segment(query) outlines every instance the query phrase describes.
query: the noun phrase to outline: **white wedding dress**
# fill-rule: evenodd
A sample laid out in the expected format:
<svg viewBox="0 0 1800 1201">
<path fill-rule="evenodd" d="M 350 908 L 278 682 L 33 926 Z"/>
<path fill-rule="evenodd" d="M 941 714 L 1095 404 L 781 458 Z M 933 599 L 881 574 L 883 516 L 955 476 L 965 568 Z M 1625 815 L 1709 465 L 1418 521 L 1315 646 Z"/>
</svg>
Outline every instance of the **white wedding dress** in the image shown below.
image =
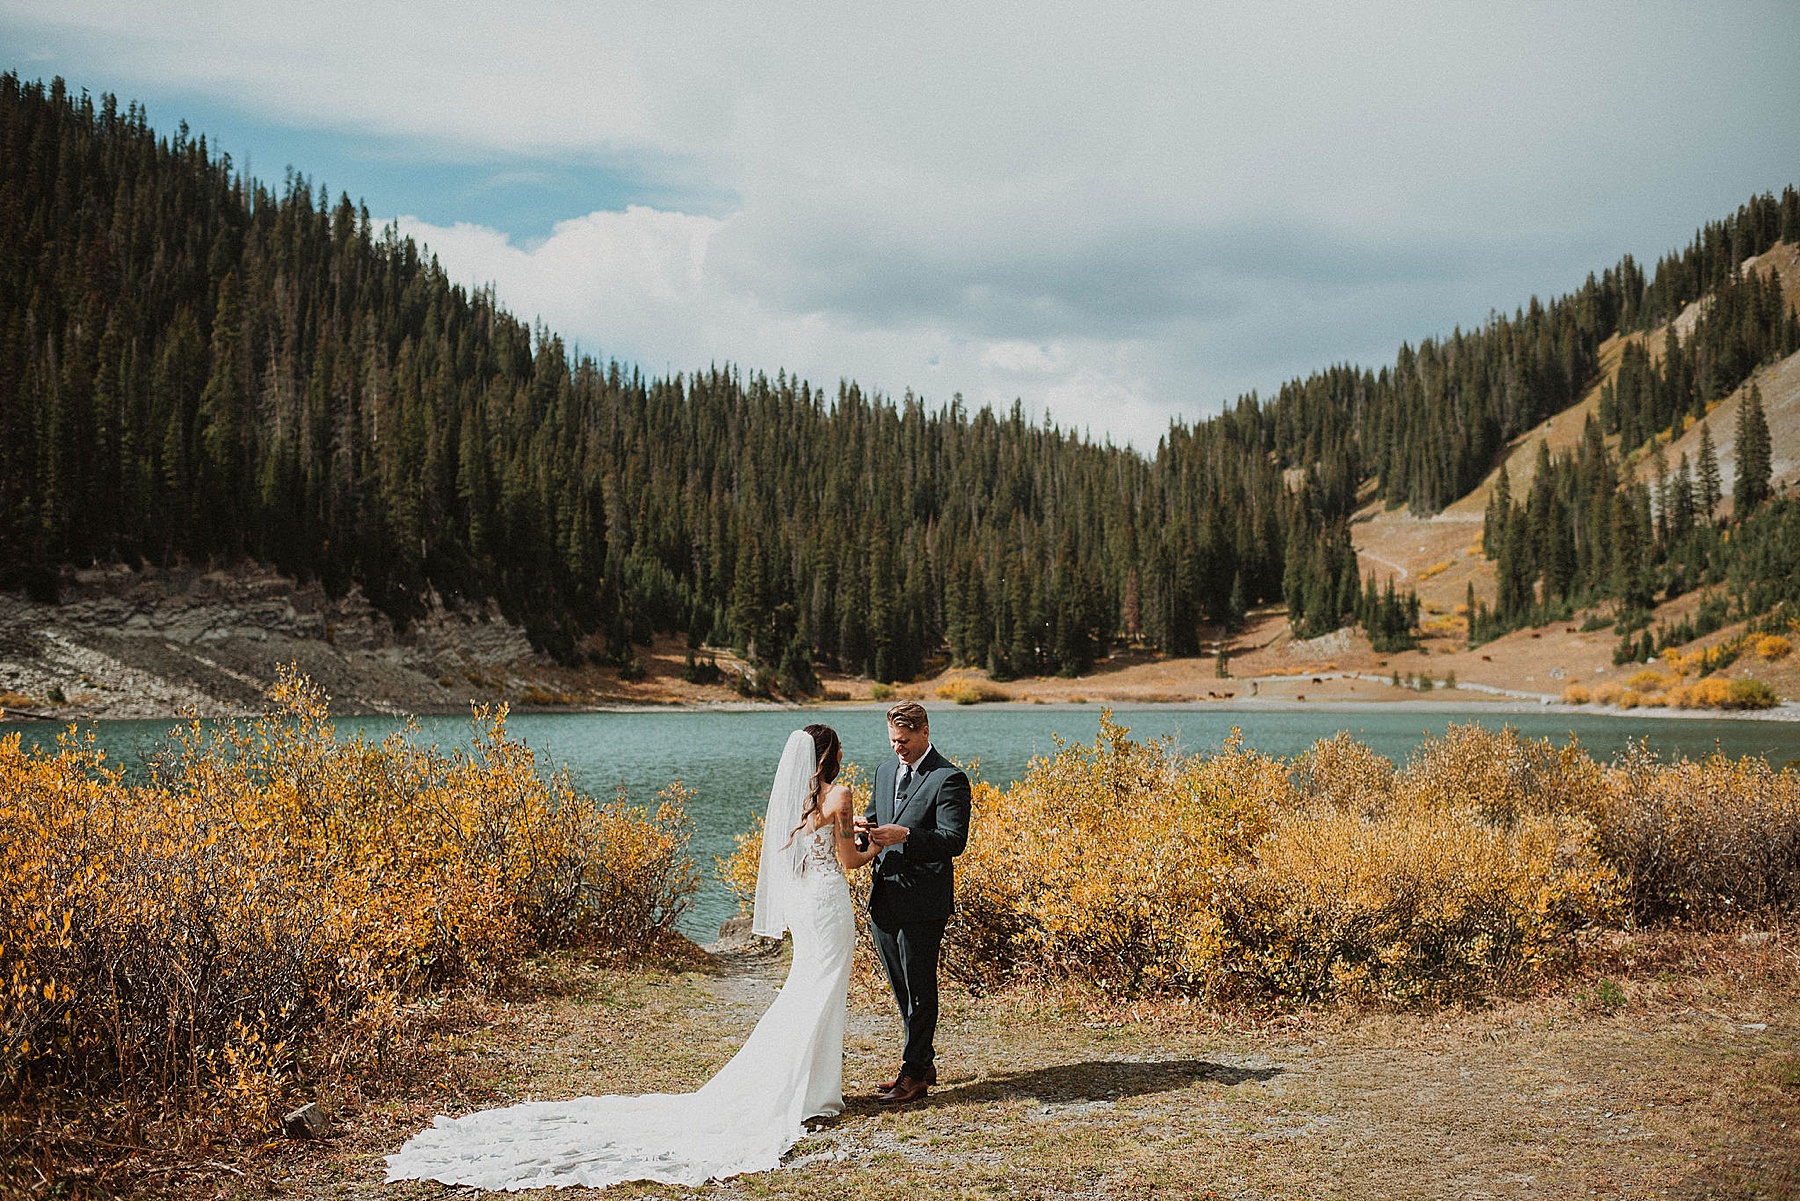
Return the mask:
<svg viewBox="0 0 1800 1201">
<path fill-rule="evenodd" d="M 771 801 L 759 888 L 756 928 L 761 934 L 784 926 L 793 933 L 793 962 L 781 991 L 738 1053 L 696 1093 L 578 1098 L 559 1102 L 529 1102 L 454 1118 L 441 1116 L 388 1159 L 387 1180 L 425 1179 L 506 1191 L 568 1184 L 597 1187 L 638 1179 L 688 1185 L 779 1167 L 782 1156 L 803 1136 L 805 1118 L 836 1115 L 842 1111 L 842 1059 L 847 987 L 856 928 L 846 880 L 833 850 L 831 827 L 795 835 L 791 849 L 768 847 L 774 831 L 795 827 L 791 774 L 812 777 L 812 738 L 799 731 L 789 742 Z"/>
</svg>

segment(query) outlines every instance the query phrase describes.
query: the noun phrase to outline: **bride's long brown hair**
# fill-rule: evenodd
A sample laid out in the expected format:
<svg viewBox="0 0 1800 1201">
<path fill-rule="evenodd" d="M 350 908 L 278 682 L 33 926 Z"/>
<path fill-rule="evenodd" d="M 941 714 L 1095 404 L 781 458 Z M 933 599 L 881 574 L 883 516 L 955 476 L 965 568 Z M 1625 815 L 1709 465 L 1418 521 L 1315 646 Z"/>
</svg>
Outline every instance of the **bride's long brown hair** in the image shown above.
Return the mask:
<svg viewBox="0 0 1800 1201">
<path fill-rule="evenodd" d="M 841 765 L 841 742 L 837 733 L 832 727 L 822 724 L 812 724 L 802 728 L 814 741 L 816 767 L 808 786 L 808 796 L 801 815 L 801 821 L 790 833 L 786 845 L 791 845 L 794 838 L 806 825 L 808 819 L 821 810 L 823 789 L 838 776 Z"/>
</svg>

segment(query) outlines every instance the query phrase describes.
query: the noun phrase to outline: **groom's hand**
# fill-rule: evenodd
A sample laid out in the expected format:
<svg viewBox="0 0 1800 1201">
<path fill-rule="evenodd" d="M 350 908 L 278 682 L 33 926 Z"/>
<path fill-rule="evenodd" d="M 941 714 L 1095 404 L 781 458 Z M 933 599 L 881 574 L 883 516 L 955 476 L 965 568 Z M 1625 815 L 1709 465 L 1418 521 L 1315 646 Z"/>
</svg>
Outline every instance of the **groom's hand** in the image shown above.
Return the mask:
<svg viewBox="0 0 1800 1201">
<path fill-rule="evenodd" d="M 873 826 L 869 830 L 870 841 L 877 846 L 886 847 L 897 845 L 905 841 L 911 830 L 907 827 L 895 824 Z"/>
</svg>

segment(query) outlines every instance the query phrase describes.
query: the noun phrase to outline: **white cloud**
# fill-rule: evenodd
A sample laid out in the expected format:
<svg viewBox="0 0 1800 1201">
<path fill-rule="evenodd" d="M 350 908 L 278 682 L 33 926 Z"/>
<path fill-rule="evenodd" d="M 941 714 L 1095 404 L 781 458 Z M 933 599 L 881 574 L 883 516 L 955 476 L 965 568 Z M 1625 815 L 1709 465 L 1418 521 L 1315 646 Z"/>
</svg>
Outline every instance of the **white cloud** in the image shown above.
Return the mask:
<svg viewBox="0 0 1800 1201">
<path fill-rule="evenodd" d="M 624 212 L 598 212 L 558 223 L 550 237 L 531 249 L 520 247 L 501 231 L 465 223 L 441 228 L 410 217 L 399 218 L 400 231 L 428 247 L 458 281 L 477 287 L 493 282 L 503 302 L 522 318 L 539 319 L 563 333 L 595 335 L 610 330 L 610 343 L 653 344 L 659 333 L 678 323 L 705 324 L 704 315 L 721 302 L 704 271 L 707 243 L 721 223 L 717 219 L 631 206 Z"/>
<path fill-rule="evenodd" d="M 773 371 L 780 365 L 830 389 L 844 373 L 835 365 L 848 357 L 864 365 L 863 378 L 903 380 L 893 394 L 930 379 L 955 378 L 970 404 L 1006 409 L 1021 393 L 1020 380 L 1029 382 L 1033 419 L 1049 404 L 1060 420 L 1079 427 L 1083 413 L 1104 412 L 1106 421 L 1086 420 L 1096 435 L 1151 448 L 1168 423 L 1167 411 L 1149 399 L 1142 379 L 1123 382 L 1091 366 L 1100 349 L 968 340 L 941 323 L 915 321 L 893 326 L 852 329 L 828 314 L 772 308 L 709 264 L 709 245 L 727 221 L 633 206 L 623 213 L 599 212 L 558 224 L 550 237 L 535 245 L 520 245 L 501 231 L 466 223 L 445 227 L 403 216 L 398 227 L 438 257 L 455 280 L 473 288 L 494 284 L 500 302 L 524 320 L 540 320 L 592 355 L 642 364 L 653 371 L 689 371 L 728 361 Z M 947 392 L 929 397 L 936 404 L 949 400 Z"/>
<path fill-rule="evenodd" d="M 980 357 L 981 364 L 998 372 L 1021 375 L 1041 375 L 1058 373 L 1067 361 L 1067 355 L 1061 346 L 1041 345 L 1012 340 L 990 344 Z"/>
<path fill-rule="evenodd" d="M 568 217 L 539 245 L 475 226 L 407 223 L 461 280 L 496 283 L 504 302 L 602 353 L 678 370 L 716 361 L 799 372 L 828 386 L 845 375 L 893 395 L 909 387 L 1026 407 L 1149 447 L 1172 414 L 1191 418 L 1246 390 L 1337 360 L 1388 361 L 1396 345 L 1571 286 L 1628 250 L 1649 261 L 1755 191 L 1788 183 L 1800 154 L 1800 96 L 1788 58 L 1800 37 L 1800 9 L 1741 7 L 1730 17 L 1685 5 L 1227 4 L 972 6 L 947 2 L 751 5 L 718 0 L 541 4 L 178 2 L 0 0 L 0 30 L 21 55 L 49 54 L 58 71 L 101 63 L 111 79 L 213 98 L 276 122 L 415 146 L 420 155 L 505 165 L 514 160 L 642 163 L 666 196 L 730 197 L 673 213 L 680 201 Z"/>
</svg>

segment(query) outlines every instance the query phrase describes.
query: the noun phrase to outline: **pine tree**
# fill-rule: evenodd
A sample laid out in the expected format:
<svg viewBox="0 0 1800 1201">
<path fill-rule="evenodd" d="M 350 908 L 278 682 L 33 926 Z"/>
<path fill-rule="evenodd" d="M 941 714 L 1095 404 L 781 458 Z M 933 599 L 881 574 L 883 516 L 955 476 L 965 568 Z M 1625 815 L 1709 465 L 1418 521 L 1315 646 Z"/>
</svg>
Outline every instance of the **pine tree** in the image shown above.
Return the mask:
<svg viewBox="0 0 1800 1201">
<path fill-rule="evenodd" d="M 1497 565 L 1497 585 L 1496 614 L 1503 621 L 1520 621 L 1532 602 L 1532 577 L 1527 523 L 1525 511 L 1514 508 L 1505 523 Z"/>
<path fill-rule="evenodd" d="M 1733 500 L 1734 517 L 1741 521 L 1769 496 L 1771 468 L 1771 440 L 1758 386 L 1753 382 L 1739 404 L 1736 447 L 1736 477 L 1734 481 Z"/>
<path fill-rule="evenodd" d="M 1670 523 L 1671 496 L 1670 475 L 1663 443 L 1659 439 L 1654 446 L 1652 457 L 1653 494 L 1656 510 L 1655 526 L 1658 540 L 1665 545 L 1671 540 Z"/>
<path fill-rule="evenodd" d="M 1501 551 L 1506 525 L 1512 508 L 1510 481 L 1507 465 L 1504 459 L 1500 465 L 1496 482 L 1484 515 L 1483 544 L 1485 555 L 1491 559 L 1497 558 Z"/>
<path fill-rule="evenodd" d="M 1685 538 L 1691 531 L 1695 523 L 1696 498 L 1694 478 L 1687 455 L 1682 452 L 1674 482 L 1673 509 L 1671 520 L 1671 530 L 1676 539 Z"/>
<path fill-rule="evenodd" d="M 1715 520 L 1717 507 L 1722 502 L 1722 478 L 1715 449 L 1707 422 L 1702 419 L 1700 442 L 1697 454 L 1698 504 L 1700 512 L 1709 523 Z"/>
<path fill-rule="evenodd" d="M 760 538 L 753 534 L 747 539 L 735 570 L 729 615 L 729 619 L 737 646 L 753 658 L 769 653 L 769 643 L 772 632 L 767 591 L 765 582 L 766 562 Z"/>
<path fill-rule="evenodd" d="M 1240 570 L 1234 573 L 1232 589 L 1227 606 L 1226 626 L 1228 630 L 1234 632 L 1241 628 L 1247 615 L 1248 606 L 1243 583 L 1243 574 Z"/>
<path fill-rule="evenodd" d="M 782 656 L 777 675 L 778 685 L 783 693 L 791 698 L 810 697 L 818 694 L 819 688 L 810 650 L 804 636 L 797 633 L 789 642 Z"/>
</svg>

